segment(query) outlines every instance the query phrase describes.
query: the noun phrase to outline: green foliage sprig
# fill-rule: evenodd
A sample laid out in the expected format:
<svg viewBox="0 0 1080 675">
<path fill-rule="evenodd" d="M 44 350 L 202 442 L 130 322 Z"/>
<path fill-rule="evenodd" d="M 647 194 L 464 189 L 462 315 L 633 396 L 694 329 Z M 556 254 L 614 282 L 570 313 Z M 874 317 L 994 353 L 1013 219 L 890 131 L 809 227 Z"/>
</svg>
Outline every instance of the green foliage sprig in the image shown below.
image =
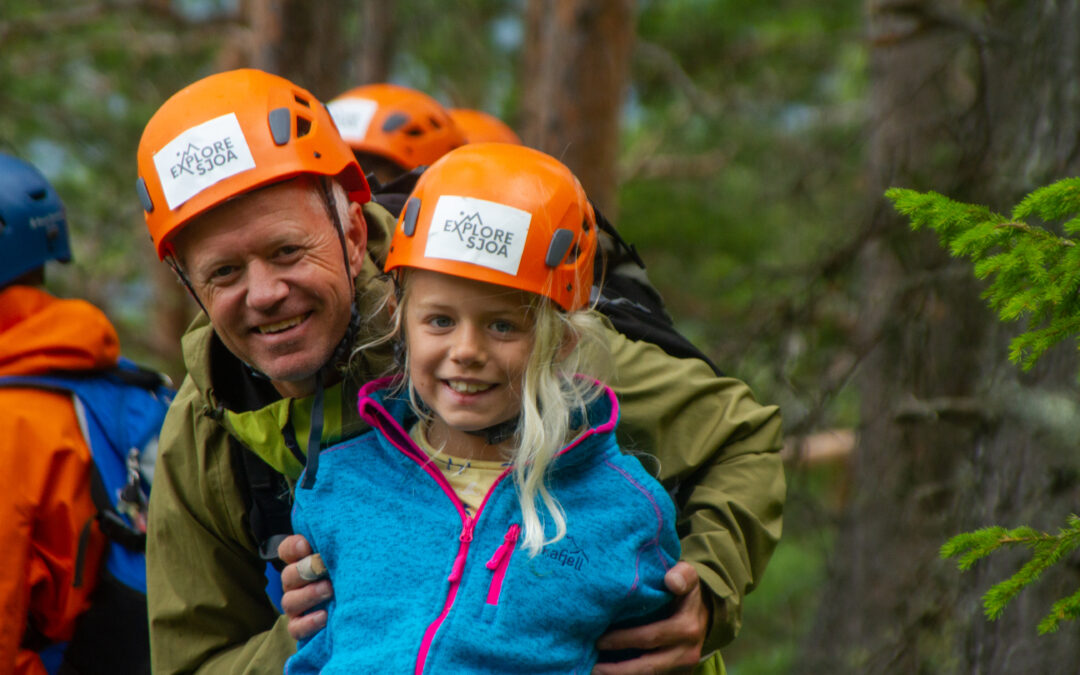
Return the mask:
<svg viewBox="0 0 1080 675">
<path fill-rule="evenodd" d="M 928 228 L 937 233 L 943 246 L 954 256 L 972 260 L 976 278 L 989 280 L 983 295 L 1002 321 L 1027 320 L 1026 330 L 1010 342 L 1009 359 L 1027 371 L 1052 346 L 1068 338 L 1080 339 L 1080 201 L 1080 178 L 1068 178 L 1032 192 L 1014 208 L 1010 218 L 982 206 L 958 202 L 937 193 L 894 188 L 885 193 L 898 211 L 910 219 L 912 230 Z M 1025 528 L 990 527 L 954 536 L 940 548 L 942 558 L 958 557 L 957 566 L 962 572 L 1000 548 L 1025 547 L 1033 557 L 1011 577 L 992 586 L 983 596 L 984 611 L 990 621 L 999 617 L 1009 602 L 1022 590 L 1041 577 L 1046 570 L 1080 547 L 1080 518 L 1073 513 L 1056 535 Z M 1055 632 L 1063 621 L 1080 619 L 1080 591 L 1055 602 L 1049 614 L 1037 625 L 1040 635 Z M 1029 220 L 1061 223 L 1061 236 Z"/>
<path fill-rule="evenodd" d="M 1025 547 L 1031 551 L 1032 557 L 1011 577 L 992 586 L 983 596 L 984 612 L 989 620 L 997 619 L 1003 612 L 1006 606 L 1019 592 L 1039 578 L 1045 570 L 1059 562 L 1080 546 L 1080 517 L 1072 513 L 1064 527 L 1055 535 L 1024 526 L 1010 530 L 1000 527 L 990 527 L 954 536 L 941 547 L 941 558 L 959 557 L 957 564 L 960 570 L 967 571 L 978 561 L 1001 548 Z M 1080 618 L 1080 590 L 1072 595 L 1055 602 L 1049 614 L 1038 624 L 1038 633 L 1043 634 L 1056 632 L 1062 620 Z"/>
<path fill-rule="evenodd" d="M 912 229 L 930 228 L 937 233 L 942 243 L 955 257 L 967 257 L 973 262 L 976 278 L 991 280 L 983 295 L 1003 322 L 1027 319 L 1026 330 L 1011 341 L 1009 359 L 1027 371 L 1052 346 L 1063 340 L 1080 336 L 1080 252 L 1076 238 L 1080 233 L 1080 178 L 1070 178 L 1037 190 L 1029 195 L 1014 208 L 1011 219 L 993 212 L 985 207 L 958 202 L 933 192 L 920 193 L 912 190 L 894 188 L 886 192 L 898 211 L 910 218 Z M 1029 217 L 1049 221 L 1063 220 L 1064 236 L 1060 236 L 1039 225 L 1025 222 Z"/>
</svg>

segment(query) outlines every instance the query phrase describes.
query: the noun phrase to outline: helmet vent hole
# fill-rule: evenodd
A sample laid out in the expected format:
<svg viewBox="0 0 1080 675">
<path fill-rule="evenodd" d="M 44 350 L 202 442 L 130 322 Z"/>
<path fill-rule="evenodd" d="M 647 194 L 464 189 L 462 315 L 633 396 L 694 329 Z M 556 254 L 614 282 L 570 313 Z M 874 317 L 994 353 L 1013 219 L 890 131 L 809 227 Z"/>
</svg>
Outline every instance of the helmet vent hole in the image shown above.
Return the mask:
<svg viewBox="0 0 1080 675">
<path fill-rule="evenodd" d="M 296 137 L 299 138 L 307 135 L 311 131 L 312 124 L 310 119 L 297 115 L 296 120 Z"/>
<path fill-rule="evenodd" d="M 382 126 L 382 130 L 387 133 L 393 132 L 394 131 L 408 123 L 409 119 L 407 115 L 400 113 L 392 113 L 385 121 Z"/>
<path fill-rule="evenodd" d="M 39 189 L 37 190 L 32 190 L 29 194 L 32 200 L 36 201 L 40 201 L 45 199 L 47 195 L 46 191 L 43 189 Z"/>
<path fill-rule="evenodd" d="M 430 117 L 428 118 L 430 122 L 435 129 L 440 129 L 442 125 L 439 122 L 435 117 Z"/>
<path fill-rule="evenodd" d="M 294 100 L 299 104 L 310 109 L 310 104 L 308 100 L 298 95 L 294 95 Z"/>
<path fill-rule="evenodd" d="M 570 249 L 565 260 L 565 264 L 570 264 L 576 262 L 579 257 L 581 252 L 580 248 L 576 242 Z"/>
<path fill-rule="evenodd" d="M 404 130 L 406 134 L 413 137 L 417 137 L 424 134 L 424 130 L 418 126 L 412 126 Z"/>
</svg>

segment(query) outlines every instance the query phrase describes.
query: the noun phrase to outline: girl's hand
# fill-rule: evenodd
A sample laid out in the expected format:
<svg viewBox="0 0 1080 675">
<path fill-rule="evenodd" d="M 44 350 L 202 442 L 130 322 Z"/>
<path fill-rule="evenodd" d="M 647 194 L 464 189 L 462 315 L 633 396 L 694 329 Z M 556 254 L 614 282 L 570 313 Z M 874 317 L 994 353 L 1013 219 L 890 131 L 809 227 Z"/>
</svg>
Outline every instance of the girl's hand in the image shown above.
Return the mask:
<svg viewBox="0 0 1080 675">
<path fill-rule="evenodd" d="M 657 673 L 690 673 L 700 660 L 702 647 L 708 630 L 709 614 L 702 597 L 699 577 L 693 567 L 685 562 L 678 562 L 665 576 L 665 583 L 670 591 L 679 597 L 677 611 L 667 619 L 632 628 L 611 631 L 602 636 L 596 645 L 601 650 L 646 649 L 648 653 L 627 661 L 598 664 L 593 671 L 594 675 L 643 675 Z"/>
<path fill-rule="evenodd" d="M 331 582 L 319 575 L 326 573 L 319 554 L 312 555 L 311 547 L 303 535 L 291 535 L 282 541 L 278 549 L 278 556 L 288 564 L 282 571 L 281 576 L 283 592 L 281 603 L 283 612 L 289 617 L 288 632 L 296 640 L 309 637 L 323 628 L 327 620 L 327 612 L 322 609 L 308 613 L 314 607 L 330 598 L 333 594 Z"/>
</svg>

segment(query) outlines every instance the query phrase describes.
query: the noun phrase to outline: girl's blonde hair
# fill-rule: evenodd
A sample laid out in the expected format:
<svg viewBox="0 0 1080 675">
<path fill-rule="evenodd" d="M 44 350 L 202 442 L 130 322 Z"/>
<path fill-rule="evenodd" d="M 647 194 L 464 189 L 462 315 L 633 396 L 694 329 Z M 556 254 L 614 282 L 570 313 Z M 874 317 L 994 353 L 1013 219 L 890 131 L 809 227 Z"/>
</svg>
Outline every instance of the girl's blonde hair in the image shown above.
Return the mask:
<svg viewBox="0 0 1080 675">
<path fill-rule="evenodd" d="M 521 546 L 535 556 L 546 545 L 560 540 L 566 533 L 565 513 L 547 488 L 547 472 L 558 453 L 585 429 L 588 417 L 586 408 L 604 392 L 600 381 L 607 379 L 612 367 L 603 321 L 596 311 L 588 308 L 566 313 L 547 297 L 529 294 L 531 299 L 528 314 L 532 319 L 533 344 L 527 361 L 522 384 L 522 408 L 510 450 L 512 473 L 523 515 L 524 537 Z M 419 399 L 408 375 L 409 356 L 404 331 L 404 310 L 409 298 L 409 272 L 403 269 L 396 284 L 386 284 L 388 292 L 380 306 L 391 308 L 390 326 L 386 332 L 363 341 L 353 351 L 354 358 L 371 348 L 396 340 L 399 357 L 393 371 L 404 376 L 402 380 L 414 412 L 424 421 L 432 418 Z M 555 527 L 553 536 L 545 538 L 545 511 Z M 537 500 L 543 505 L 543 510 L 537 508 Z"/>
</svg>

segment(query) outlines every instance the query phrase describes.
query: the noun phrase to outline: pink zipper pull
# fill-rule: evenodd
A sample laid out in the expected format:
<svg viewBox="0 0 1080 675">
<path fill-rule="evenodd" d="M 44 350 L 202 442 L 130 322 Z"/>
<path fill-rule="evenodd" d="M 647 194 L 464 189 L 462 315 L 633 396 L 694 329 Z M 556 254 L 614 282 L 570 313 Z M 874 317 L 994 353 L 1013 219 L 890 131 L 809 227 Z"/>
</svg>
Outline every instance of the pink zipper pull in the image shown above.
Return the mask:
<svg viewBox="0 0 1080 675">
<path fill-rule="evenodd" d="M 464 521 L 462 530 L 458 540 L 464 543 L 472 542 L 475 523 L 475 519 L 467 516 Z"/>
<path fill-rule="evenodd" d="M 496 550 L 490 560 L 486 563 L 486 567 L 491 570 L 495 570 L 499 566 L 501 562 L 511 554 L 513 550 L 519 535 L 520 529 L 519 524 L 513 524 L 504 536 L 504 541 Z"/>
</svg>

